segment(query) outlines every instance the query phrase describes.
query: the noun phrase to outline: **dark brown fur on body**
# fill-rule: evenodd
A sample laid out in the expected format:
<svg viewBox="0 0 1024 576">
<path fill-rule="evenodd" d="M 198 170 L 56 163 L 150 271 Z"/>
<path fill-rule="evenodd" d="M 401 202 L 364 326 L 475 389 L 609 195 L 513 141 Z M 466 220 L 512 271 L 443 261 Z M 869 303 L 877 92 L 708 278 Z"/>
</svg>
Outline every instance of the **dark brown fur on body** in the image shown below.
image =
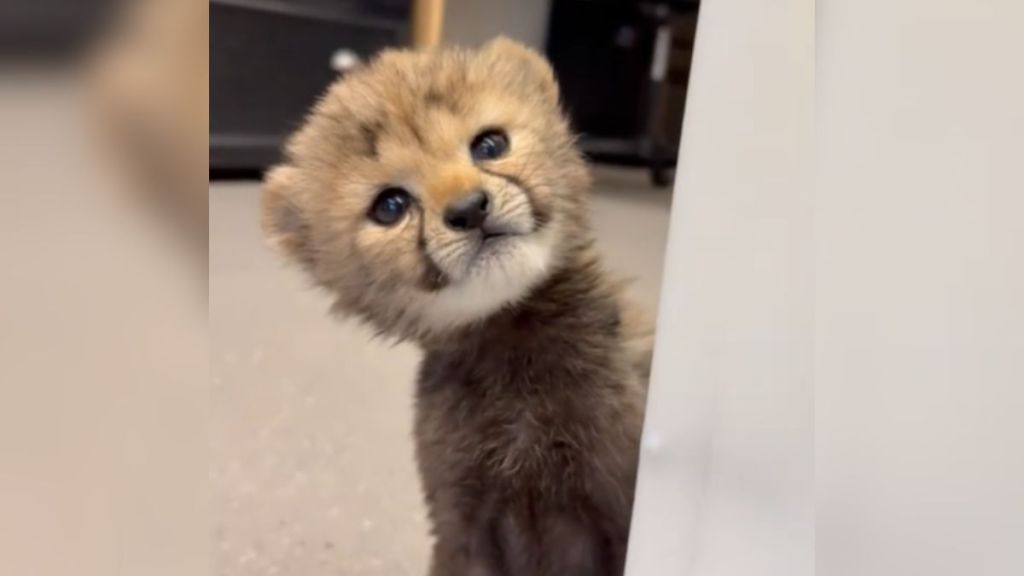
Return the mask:
<svg viewBox="0 0 1024 576">
<path fill-rule="evenodd" d="M 417 389 L 417 453 L 438 537 L 434 574 L 555 575 L 621 575 L 629 525 L 643 394 L 623 346 L 618 296 L 610 291 L 595 262 L 582 254 L 578 262 L 558 273 L 519 307 L 501 313 L 439 348 L 427 350 Z"/>
<path fill-rule="evenodd" d="M 418 342 L 425 352 L 416 391 L 417 458 L 435 536 L 431 576 L 617 576 L 623 569 L 640 435 L 650 331 L 623 303 L 616 284 L 608 279 L 593 251 L 586 198 L 589 178 L 560 109 L 553 74 L 541 57 L 520 45 L 500 39 L 475 52 L 453 50 L 434 53 L 389 52 L 332 87 L 288 145 L 286 162 L 267 175 L 263 223 L 269 237 L 336 297 L 335 311 L 366 322 L 385 335 Z M 445 209 L 476 191 L 485 190 L 491 210 L 481 230 L 454 230 L 444 224 Z M 367 218 L 379 193 L 397 185 L 408 191 L 412 205 L 399 221 L 384 226 Z M 474 138 L 496 128 L 507 134 L 510 145 L 501 157 L 482 160 L 466 152 Z M 496 226 L 500 234 L 488 237 L 486 226 Z"/>
</svg>

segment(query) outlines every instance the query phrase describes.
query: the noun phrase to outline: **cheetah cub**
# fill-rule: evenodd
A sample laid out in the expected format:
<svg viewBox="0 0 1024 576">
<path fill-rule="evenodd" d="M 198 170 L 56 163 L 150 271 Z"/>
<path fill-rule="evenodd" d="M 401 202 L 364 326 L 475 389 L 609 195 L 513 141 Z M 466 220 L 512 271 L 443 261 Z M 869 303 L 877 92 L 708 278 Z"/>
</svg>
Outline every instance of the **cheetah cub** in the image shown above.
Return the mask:
<svg viewBox="0 0 1024 576">
<path fill-rule="evenodd" d="M 285 161 L 267 174 L 263 201 L 263 223 L 267 236 L 335 298 L 334 312 L 358 318 L 388 336 L 417 343 L 425 351 L 416 386 L 415 440 L 418 464 L 434 537 L 431 576 L 609 576 L 623 573 L 643 413 L 650 329 L 627 312 L 617 283 L 610 280 L 596 255 L 588 215 L 589 174 L 561 110 L 553 71 L 540 54 L 500 37 L 475 52 L 455 49 L 433 52 L 387 51 L 330 87 L 286 146 Z"/>
</svg>

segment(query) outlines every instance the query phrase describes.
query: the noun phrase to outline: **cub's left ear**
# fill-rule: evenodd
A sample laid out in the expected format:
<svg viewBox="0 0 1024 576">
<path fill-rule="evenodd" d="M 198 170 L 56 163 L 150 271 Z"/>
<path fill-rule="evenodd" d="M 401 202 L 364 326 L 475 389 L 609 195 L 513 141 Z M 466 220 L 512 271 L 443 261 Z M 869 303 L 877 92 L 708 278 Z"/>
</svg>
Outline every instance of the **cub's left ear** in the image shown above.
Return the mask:
<svg viewBox="0 0 1024 576">
<path fill-rule="evenodd" d="M 525 95 L 539 95 L 547 105 L 557 106 L 559 93 L 553 70 L 547 60 L 534 50 L 520 43 L 499 35 L 481 48 L 481 54 L 488 62 L 490 70 L 497 76 L 506 78 L 512 84 L 523 89 Z"/>
<path fill-rule="evenodd" d="M 301 189 L 298 169 L 287 165 L 273 167 L 265 176 L 262 199 L 262 228 L 269 243 L 277 247 L 287 256 L 308 267 L 312 267 L 314 263 L 314 254 L 310 247 L 310 232 L 306 215 L 301 205 Z"/>
</svg>

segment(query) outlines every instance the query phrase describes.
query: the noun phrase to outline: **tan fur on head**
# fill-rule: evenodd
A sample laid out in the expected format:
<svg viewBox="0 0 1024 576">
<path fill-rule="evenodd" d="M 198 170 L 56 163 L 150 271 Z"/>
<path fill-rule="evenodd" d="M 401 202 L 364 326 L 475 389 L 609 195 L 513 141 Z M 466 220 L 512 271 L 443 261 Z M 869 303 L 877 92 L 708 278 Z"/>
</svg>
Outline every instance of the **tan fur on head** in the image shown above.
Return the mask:
<svg viewBox="0 0 1024 576">
<path fill-rule="evenodd" d="M 552 70 L 540 54 L 502 37 L 473 52 L 455 49 L 433 52 L 387 51 L 331 86 L 287 145 L 285 162 L 267 173 L 263 205 L 263 225 L 268 238 L 337 297 L 336 310 L 360 317 L 385 333 L 401 338 L 425 338 L 471 323 L 515 303 L 556 270 L 570 250 L 589 241 L 585 199 L 588 176 L 558 102 L 558 91 Z M 454 202 L 482 188 L 490 197 L 489 225 L 504 234 L 484 243 L 482 233 L 455 230 L 445 224 L 443 211 Z M 383 226 L 368 217 L 378 193 L 389 187 L 402 187 L 413 198 L 412 208 L 395 225 Z M 474 161 L 469 152 L 474 137 L 495 128 L 508 134 L 508 154 L 494 160 Z"/>
</svg>

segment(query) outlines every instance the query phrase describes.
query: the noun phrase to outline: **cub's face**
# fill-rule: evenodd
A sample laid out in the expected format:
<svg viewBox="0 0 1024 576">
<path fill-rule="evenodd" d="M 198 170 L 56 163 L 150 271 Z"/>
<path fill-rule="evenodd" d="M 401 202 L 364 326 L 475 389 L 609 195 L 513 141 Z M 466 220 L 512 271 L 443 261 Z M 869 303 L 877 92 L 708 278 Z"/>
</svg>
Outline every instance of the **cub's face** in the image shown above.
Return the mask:
<svg viewBox="0 0 1024 576">
<path fill-rule="evenodd" d="M 557 90 L 551 69 L 539 55 L 511 41 L 498 39 L 476 52 L 450 51 L 435 53 L 389 52 L 335 84 L 321 100 L 287 147 L 287 161 L 268 173 L 264 198 L 264 227 L 269 237 L 310 271 L 317 282 L 337 295 L 336 309 L 365 319 L 385 333 L 412 338 L 443 332 L 479 320 L 523 298 L 558 267 L 568 251 L 586 236 L 586 172 L 558 106 Z"/>
</svg>

